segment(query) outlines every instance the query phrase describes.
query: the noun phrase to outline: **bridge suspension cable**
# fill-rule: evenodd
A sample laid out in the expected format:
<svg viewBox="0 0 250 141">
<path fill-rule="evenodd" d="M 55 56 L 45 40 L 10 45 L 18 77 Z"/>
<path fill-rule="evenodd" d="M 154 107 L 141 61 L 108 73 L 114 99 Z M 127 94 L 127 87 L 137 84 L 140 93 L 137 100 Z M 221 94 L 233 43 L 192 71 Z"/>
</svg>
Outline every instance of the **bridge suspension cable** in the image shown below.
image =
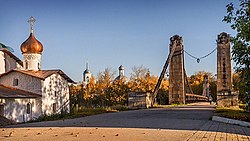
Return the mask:
<svg viewBox="0 0 250 141">
<path fill-rule="evenodd" d="M 216 48 L 212 50 L 212 51 L 205 55 L 201 57 L 197 57 L 191 54 L 185 50 L 184 51 L 186 54 L 195 59 L 196 59 L 197 63 L 199 63 L 201 59 L 203 59 L 207 57 L 217 50 L 217 46 Z"/>
<path fill-rule="evenodd" d="M 163 69 L 159 77 L 156 85 L 154 89 L 153 96 L 154 100 L 153 103 L 157 102 L 156 101 L 156 97 L 158 93 L 160 86 L 165 75 L 169 64 L 170 64 L 170 62 L 174 54 L 176 47 L 177 49 L 176 45 L 176 41 L 174 41 L 173 44 L 173 46 L 169 54 L 165 63 L 163 67 Z"/>
</svg>

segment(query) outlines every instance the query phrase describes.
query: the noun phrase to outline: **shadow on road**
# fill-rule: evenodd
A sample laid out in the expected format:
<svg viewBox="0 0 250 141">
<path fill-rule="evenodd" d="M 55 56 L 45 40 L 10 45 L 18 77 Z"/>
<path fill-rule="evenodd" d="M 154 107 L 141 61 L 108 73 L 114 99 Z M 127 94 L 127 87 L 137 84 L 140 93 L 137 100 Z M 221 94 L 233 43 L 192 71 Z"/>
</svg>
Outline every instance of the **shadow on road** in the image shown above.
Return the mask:
<svg viewBox="0 0 250 141">
<path fill-rule="evenodd" d="M 14 125 L 8 127 L 11 128 L 38 127 L 88 127 L 119 128 L 132 128 L 155 129 L 183 130 L 191 130 L 195 131 L 199 130 L 206 131 L 218 132 L 231 133 L 235 133 L 245 135 L 250 135 L 250 128 L 237 126 L 238 125 L 231 125 L 223 123 L 215 122 L 210 120 L 213 115 L 214 109 L 215 111 L 215 106 L 205 105 L 190 105 L 186 106 L 182 106 L 169 108 L 157 108 L 141 110 L 126 111 L 117 113 L 109 113 L 91 116 L 72 119 L 68 119 L 55 121 L 39 122 L 30 123 Z"/>
</svg>

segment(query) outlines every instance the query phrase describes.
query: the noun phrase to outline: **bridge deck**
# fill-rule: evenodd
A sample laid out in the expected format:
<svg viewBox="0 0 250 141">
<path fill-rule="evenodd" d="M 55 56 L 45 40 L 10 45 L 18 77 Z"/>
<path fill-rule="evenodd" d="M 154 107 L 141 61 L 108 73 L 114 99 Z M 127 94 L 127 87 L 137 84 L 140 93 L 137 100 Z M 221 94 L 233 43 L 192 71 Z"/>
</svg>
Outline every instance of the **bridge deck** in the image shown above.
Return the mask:
<svg viewBox="0 0 250 141">
<path fill-rule="evenodd" d="M 208 101 L 208 97 L 194 94 L 190 94 L 186 93 L 186 102 L 190 103 L 193 102 L 206 101 Z"/>
</svg>

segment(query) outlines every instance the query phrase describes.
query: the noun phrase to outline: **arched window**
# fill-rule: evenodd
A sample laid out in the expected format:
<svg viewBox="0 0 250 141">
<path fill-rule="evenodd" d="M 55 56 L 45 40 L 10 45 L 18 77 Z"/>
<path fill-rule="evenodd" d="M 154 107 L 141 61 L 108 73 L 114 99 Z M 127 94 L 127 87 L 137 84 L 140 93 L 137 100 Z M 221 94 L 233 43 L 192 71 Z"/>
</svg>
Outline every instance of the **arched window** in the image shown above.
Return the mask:
<svg viewBox="0 0 250 141">
<path fill-rule="evenodd" d="M 38 70 L 40 70 L 40 63 L 38 61 Z"/>
<path fill-rule="evenodd" d="M 31 104 L 29 102 L 27 105 L 27 114 L 30 114 L 31 112 Z"/>
<path fill-rule="evenodd" d="M 28 63 L 29 62 L 25 61 L 25 69 L 28 69 Z"/>
<path fill-rule="evenodd" d="M 89 76 L 86 77 L 86 78 L 87 83 L 88 82 L 90 81 Z"/>
<path fill-rule="evenodd" d="M 53 109 L 52 108 L 54 114 L 55 112 L 56 114 L 56 106 L 57 108 L 56 103 L 53 103 L 52 107 Z"/>
</svg>

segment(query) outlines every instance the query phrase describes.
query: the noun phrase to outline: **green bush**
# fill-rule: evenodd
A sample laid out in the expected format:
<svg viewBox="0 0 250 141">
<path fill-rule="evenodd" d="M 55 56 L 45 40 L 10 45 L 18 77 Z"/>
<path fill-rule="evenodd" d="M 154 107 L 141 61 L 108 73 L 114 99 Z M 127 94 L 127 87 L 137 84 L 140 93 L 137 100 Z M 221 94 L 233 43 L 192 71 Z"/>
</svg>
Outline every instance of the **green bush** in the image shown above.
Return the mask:
<svg viewBox="0 0 250 141">
<path fill-rule="evenodd" d="M 67 113 L 62 114 L 58 114 L 46 115 L 46 114 L 41 116 L 36 119 L 29 121 L 30 122 L 34 122 L 49 121 L 58 120 L 69 119 L 88 116 L 99 114 L 115 112 L 124 111 L 128 110 L 128 108 L 127 106 L 119 105 L 115 105 L 117 106 L 113 106 L 105 108 L 101 107 L 97 108 L 83 108 L 77 112 Z"/>
<path fill-rule="evenodd" d="M 217 107 L 215 111 L 215 115 L 228 118 L 239 120 L 250 122 L 250 113 L 247 112 L 240 108 L 231 108 Z"/>
</svg>

